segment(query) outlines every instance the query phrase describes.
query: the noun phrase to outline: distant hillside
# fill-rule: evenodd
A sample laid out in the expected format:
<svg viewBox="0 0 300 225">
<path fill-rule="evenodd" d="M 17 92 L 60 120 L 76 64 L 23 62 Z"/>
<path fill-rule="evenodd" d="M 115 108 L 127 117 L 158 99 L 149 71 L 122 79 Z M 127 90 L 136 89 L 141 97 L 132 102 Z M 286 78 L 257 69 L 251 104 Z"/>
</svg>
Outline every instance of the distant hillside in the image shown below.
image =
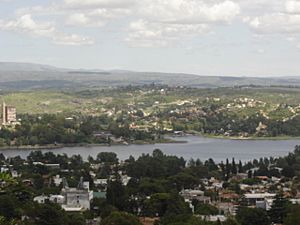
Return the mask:
<svg viewBox="0 0 300 225">
<path fill-rule="evenodd" d="M 64 71 L 67 69 L 62 69 L 52 66 L 39 64 L 27 63 L 6 62 L 0 62 L 0 70 L 1 72 L 14 71 L 24 71 L 22 72 L 29 71 L 34 71 L 38 72 L 47 71 L 56 71 L 54 72 L 60 71 Z"/>
<path fill-rule="evenodd" d="M 46 88 L 55 89 L 84 88 L 91 88 L 115 86 L 152 84 L 164 84 L 172 86 L 187 86 L 204 88 L 211 87 L 228 87 L 238 85 L 251 85 L 249 84 L 266 86 L 273 85 L 293 85 L 300 86 L 300 77 L 286 77 L 266 78 L 244 77 L 207 76 L 188 74 L 172 73 L 139 72 L 116 70 L 111 71 L 95 70 L 76 70 L 53 67 L 53 66 L 25 63 L 0 62 L 0 90 L 22 90 Z"/>
</svg>

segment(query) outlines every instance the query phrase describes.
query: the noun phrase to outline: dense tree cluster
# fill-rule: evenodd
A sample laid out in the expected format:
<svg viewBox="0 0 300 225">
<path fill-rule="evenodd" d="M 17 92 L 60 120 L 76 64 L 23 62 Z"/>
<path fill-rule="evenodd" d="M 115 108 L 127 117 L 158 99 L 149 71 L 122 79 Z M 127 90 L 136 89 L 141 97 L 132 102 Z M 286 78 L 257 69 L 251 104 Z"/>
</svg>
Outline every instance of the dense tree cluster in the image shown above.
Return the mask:
<svg viewBox="0 0 300 225">
<path fill-rule="evenodd" d="M 129 142 L 132 140 L 153 140 L 153 134 L 149 132 L 133 130 L 129 129 L 128 124 L 124 124 L 124 120 L 116 121 L 106 116 L 101 116 L 95 117 L 79 115 L 72 117 L 67 117 L 67 115 L 61 114 L 44 114 L 39 116 L 33 115 L 22 115 L 21 118 L 22 122 L 14 128 L 4 127 L 0 130 L 0 147 L 13 146 L 24 146 L 29 145 L 33 146 L 38 145 L 50 145 L 48 144 L 56 145 L 60 144 L 103 143 L 110 144 L 111 142 L 110 136 L 99 137 L 95 134 L 108 132 L 116 137 L 122 137 Z"/>
</svg>

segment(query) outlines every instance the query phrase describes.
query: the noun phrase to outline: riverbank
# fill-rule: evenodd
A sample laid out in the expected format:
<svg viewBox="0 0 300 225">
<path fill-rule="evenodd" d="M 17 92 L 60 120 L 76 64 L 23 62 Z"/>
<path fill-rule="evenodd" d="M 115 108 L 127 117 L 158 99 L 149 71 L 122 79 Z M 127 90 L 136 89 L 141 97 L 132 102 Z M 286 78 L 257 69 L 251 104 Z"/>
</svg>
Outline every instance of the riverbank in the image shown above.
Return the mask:
<svg viewBox="0 0 300 225">
<path fill-rule="evenodd" d="M 0 147 L 0 150 L 48 150 L 59 149 L 67 147 L 69 148 L 76 147 L 103 147 L 118 146 L 141 145 L 167 144 L 180 144 L 187 143 L 187 140 L 182 140 L 174 139 L 180 136 L 176 136 L 168 135 L 167 138 L 159 139 L 153 141 L 148 140 L 142 141 L 144 140 L 138 140 L 130 142 L 122 141 L 124 142 L 117 142 L 108 144 L 106 143 L 88 143 L 66 144 L 59 144 L 41 145 L 29 146 L 31 145 L 13 146 L 8 146 Z M 231 136 L 219 135 L 205 134 L 198 132 L 193 132 L 189 133 L 185 133 L 187 134 L 179 137 L 182 138 L 189 136 L 196 136 L 200 137 L 224 140 L 262 140 L 269 141 L 267 140 L 273 141 L 296 140 L 300 141 L 300 137 L 283 136 L 273 137 L 261 137 L 253 136 L 247 137 Z"/>
<path fill-rule="evenodd" d="M 281 136 L 271 137 L 265 136 L 261 137 L 255 136 L 244 137 L 238 136 L 230 136 L 220 135 L 204 134 L 200 134 L 198 135 L 203 137 L 210 138 L 221 139 L 238 140 L 275 140 L 273 141 L 279 140 L 277 141 L 284 140 L 300 140 L 300 137 L 286 136 Z"/>
<path fill-rule="evenodd" d="M 118 146 L 139 145 L 143 145 L 166 144 L 183 143 L 187 143 L 187 141 L 177 140 L 175 140 L 170 138 L 166 138 L 164 139 L 159 139 L 155 141 L 144 141 L 138 140 L 130 142 L 129 143 L 124 141 L 125 142 L 111 143 L 110 144 L 104 143 L 86 143 L 66 144 L 58 144 L 40 145 L 36 145 L 34 146 L 30 145 L 12 146 L 8 146 L 0 147 L 0 150 L 46 150 L 59 149 L 67 147 L 101 147 Z"/>
<path fill-rule="evenodd" d="M 208 138 L 219 139 L 239 140 L 278 140 L 300 140 L 300 136 L 296 137 L 292 136 L 285 136 L 285 135 L 273 137 L 269 136 L 254 136 L 254 135 L 246 137 L 242 136 L 233 136 L 217 135 L 204 133 L 192 130 L 191 131 L 187 131 L 183 136 L 190 135 L 202 137 Z"/>
</svg>

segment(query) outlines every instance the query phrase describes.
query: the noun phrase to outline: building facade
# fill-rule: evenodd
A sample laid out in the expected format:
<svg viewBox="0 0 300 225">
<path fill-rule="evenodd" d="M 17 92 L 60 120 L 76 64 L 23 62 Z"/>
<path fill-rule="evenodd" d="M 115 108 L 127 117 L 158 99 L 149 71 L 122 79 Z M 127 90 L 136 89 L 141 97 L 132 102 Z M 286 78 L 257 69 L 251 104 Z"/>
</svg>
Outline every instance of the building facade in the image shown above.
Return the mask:
<svg viewBox="0 0 300 225">
<path fill-rule="evenodd" d="M 13 124 L 17 122 L 16 109 L 16 108 L 12 106 L 7 106 L 4 101 L 2 107 L 2 125 L 9 125 Z"/>
</svg>

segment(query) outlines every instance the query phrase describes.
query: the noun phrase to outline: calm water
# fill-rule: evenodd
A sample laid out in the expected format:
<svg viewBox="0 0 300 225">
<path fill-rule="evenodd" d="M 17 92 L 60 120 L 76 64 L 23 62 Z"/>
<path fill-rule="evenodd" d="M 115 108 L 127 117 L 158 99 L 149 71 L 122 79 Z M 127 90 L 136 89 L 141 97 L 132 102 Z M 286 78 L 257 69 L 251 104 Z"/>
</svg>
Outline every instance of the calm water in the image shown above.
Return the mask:
<svg viewBox="0 0 300 225">
<path fill-rule="evenodd" d="M 90 155 L 94 157 L 100 152 L 113 152 L 117 153 L 119 159 L 123 160 L 128 158 L 130 155 L 137 157 L 144 153 L 150 153 L 157 148 L 162 150 L 165 154 L 172 155 L 181 156 L 188 160 L 191 158 L 200 158 L 201 160 L 205 160 L 211 158 L 218 162 L 226 160 L 226 158 L 231 158 L 233 157 L 237 160 L 247 161 L 255 158 L 275 156 L 283 156 L 292 151 L 296 145 L 300 145 L 300 140 L 239 140 L 217 139 L 208 138 L 193 136 L 188 136 L 186 137 L 175 138 L 177 139 L 187 141 L 187 143 L 156 144 L 148 145 L 111 146 L 83 147 L 69 147 L 51 150 L 55 153 L 60 154 L 65 153 L 70 156 L 76 154 L 80 154 L 85 159 Z M 19 155 L 24 158 L 30 153 L 30 150 L 0 150 L 0 152 L 9 157 Z M 44 153 L 50 150 L 43 150 Z"/>
</svg>

